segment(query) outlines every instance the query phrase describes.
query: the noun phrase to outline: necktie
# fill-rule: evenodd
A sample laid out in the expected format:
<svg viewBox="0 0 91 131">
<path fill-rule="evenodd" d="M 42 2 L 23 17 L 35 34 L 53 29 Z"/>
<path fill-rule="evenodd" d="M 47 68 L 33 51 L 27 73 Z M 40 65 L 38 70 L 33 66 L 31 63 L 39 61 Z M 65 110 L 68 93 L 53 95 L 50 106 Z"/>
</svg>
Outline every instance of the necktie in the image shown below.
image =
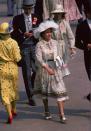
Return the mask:
<svg viewBox="0 0 91 131">
<path fill-rule="evenodd" d="M 32 31 L 32 20 L 31 22 L 30 17 L 27 17 L 27 27 L 28 33 L 31 29 Z"/>
</svg>

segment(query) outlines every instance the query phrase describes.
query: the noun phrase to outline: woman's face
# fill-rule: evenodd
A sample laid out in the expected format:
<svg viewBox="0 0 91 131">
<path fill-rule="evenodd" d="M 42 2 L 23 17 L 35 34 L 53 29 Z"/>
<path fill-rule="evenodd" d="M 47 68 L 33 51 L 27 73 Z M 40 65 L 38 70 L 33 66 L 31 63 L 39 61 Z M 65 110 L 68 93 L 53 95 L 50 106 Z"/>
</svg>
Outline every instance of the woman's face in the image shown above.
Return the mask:
<svg viewBox="0 0 91 131">
<path fill-rule="evenodd" d="M 51 38 L 52 33 L 52 29 L 50 27 L 49 29 L 45 30 L 42 35 L 42 36 L 45 41 L 49 41 Z"/>
<path fill-rule="evenodd" d="M 54 18 L 55 20 L 59 20 L 62 19 L 62 15 L 64 15 L 60 13 L 56 13 L 55 15 L 54 13 Z"/>
</svg>

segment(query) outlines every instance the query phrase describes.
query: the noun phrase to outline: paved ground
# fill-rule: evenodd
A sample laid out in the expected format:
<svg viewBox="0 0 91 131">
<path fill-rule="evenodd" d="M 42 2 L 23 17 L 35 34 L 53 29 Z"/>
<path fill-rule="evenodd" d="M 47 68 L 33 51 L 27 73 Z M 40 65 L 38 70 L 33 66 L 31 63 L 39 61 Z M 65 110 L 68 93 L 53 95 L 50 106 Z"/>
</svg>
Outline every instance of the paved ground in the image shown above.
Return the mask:
<svg viewBox="0 0 91 131">
<path fill-rule="evenodd" d="M 4 108 L 0 102 L 0 130 L 7 131 L 11 131 L 9 130 L 16 131 L 21 131 L 19 130 L 26 131 L 37 131 L 35 130 L 44 131 L 51 131 L 49 130 L 55 131 L 55 130 L 59 131 L 63 130 L 61 131 L 90 131 L 91 129 L 91 103 L 90 103 L 86 100 L 83 99 L 83 96 L 87 94 L 90 90 L 91 92 L 90 85 L 90 84 L 87 78 L 87 76 L 84 68 L 83 61 L 82 56 L 83 58 L 82 52 L 78 51 L 78 53 L 73 60 L 70 61 L 70 65 L 71 75 L 67 78 L 65 78 L 66 87 L 67 87 L 70 99 L 66 104 L 65 102 L 65 113 L 68 119 L 68 121 L 66 125 L 64 125 L 59 122 L 58 111 L 56 103 L 56 100 L 51 98 L 49 100 L 50 110 L 52 114 L 53 118 L 51 121 L 44 120 L 43 113 L 43 107 L 42 102 L 40 98 L 35 98 L 37 105 L 36 107 L 31 107 L 26 104 L 27 103 L 27 99 L 24 87 L 21 71 L 21 69 L 20 68 L 19 79 L 19 89 L 20 99 L 17 104 L 17 108 L 18 114 L 17 118 L 14 120 L 12 125 L 6 125 L 5 122 L 7 117 Z"/>
<path fill-rule="evenodd" d="M 52 114 L 53 118 L 51 121 L 44 120 L 43 113 L 43 107 L 41 99 L 36 97 L 35 98 L 37 105 L 36 107 L 31 107 L 26 104 L 27 103 L 27 99 L 24 86 L 22 77 L 21 68 L 19 70 L 19 90 L 20 98 L 18 102 L 17 103 L 17 107 L 18 115 L 13 122 L 12 125 L 9 125 L 5 124 L 6 119 L 7 117 L 6 113 L 2 104 L 0 102 L 0 131 L 21 131 L 19 130 L 26 131 L 51 131 L 49 130 L 56 131 L 54 130 L 59 131 L 91 131 L 91 103 L 90 103 L 86 100 L 83 99 L 84 96 L 90 91 L 91 91 L 91 84 L 88 80 L 87 75 L 85 71 L 83 60 L 83 52 L 79 50 L 77 50 L 77 52 L 76 56 L 72 59 L 70 61 L 69 68 L 70 66 L 71 75 L 68 77 L 64 79 L 69 95 L 70 99 L 66 104 L 65 102 L 65 113 L 68 119 L 68 121 L 66 125 L 62 124 L 59 122 L 58 111 L 56 103 L 56 100 L 51 98 L 49 100 L 50 110 Z M 4 16 L 2 17 L 0 17 L 0 22 L 5 21 L 12 19 Z M 74 26 L 71 27 L 74 29 Z M 1 6 L 0 9 L 1 11 Z"/>
</svg>

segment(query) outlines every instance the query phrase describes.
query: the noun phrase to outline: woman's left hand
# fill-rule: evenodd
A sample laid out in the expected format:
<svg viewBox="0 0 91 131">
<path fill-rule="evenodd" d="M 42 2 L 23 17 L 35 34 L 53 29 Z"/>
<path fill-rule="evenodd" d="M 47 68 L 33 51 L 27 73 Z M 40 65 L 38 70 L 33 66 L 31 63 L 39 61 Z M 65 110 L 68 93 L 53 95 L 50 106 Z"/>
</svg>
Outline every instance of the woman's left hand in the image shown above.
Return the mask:
<svg viewBox="0 0 91 131">
<path fill-rule="evenodd" d="M 50 75 L 54 75 L 55 73 L 55 71 L 46 64 L 45 66 L 44 64 L 44 67 L 48 73 Z"/>
<path fill-rule="evenodd" d="M 49 75 L 55 75 L 55 71 L 53 69 L 49 68 L 48 67 L 47 71 Z"/>
</svg>

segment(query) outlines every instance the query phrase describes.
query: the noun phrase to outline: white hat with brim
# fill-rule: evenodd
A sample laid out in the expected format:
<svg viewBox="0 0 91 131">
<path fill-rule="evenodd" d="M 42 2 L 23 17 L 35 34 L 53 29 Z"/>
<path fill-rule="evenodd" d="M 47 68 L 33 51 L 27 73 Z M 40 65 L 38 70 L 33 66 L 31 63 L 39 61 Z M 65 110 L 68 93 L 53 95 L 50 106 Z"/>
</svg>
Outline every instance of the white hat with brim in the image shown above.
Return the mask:
<svg viewBox="0 0 91 131">
<path fill-rule="evenodd" d="M 61 4 L 57 4 L 55 8 L 56 9 L 51 12 L 52 14 L 59 13 L 66 13 L 66 12 Z"/>
<path fill-rule="evenodd" d="M 58 29 L 58 23 L 57 25 L 54 21 L 50 20 L 45 20 L 47 21 L 42 22 L 36 30 L 35 28 L 34 35 L 37 39 L 40 35 L 40 33 L 44 32 L 45 31 L 50 28 L 52 28 L 54 30 Z"/>
</svg>

